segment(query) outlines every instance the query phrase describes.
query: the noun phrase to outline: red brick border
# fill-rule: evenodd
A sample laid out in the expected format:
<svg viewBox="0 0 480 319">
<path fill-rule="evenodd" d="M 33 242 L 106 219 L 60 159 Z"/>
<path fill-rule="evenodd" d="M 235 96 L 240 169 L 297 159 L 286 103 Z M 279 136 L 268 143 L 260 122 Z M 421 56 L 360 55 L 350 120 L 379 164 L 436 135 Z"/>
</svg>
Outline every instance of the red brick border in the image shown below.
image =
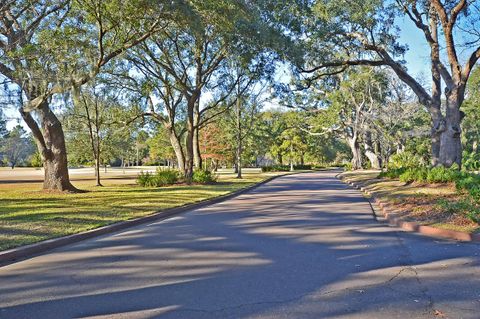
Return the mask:
<svg viewBox="0 0 480 319">
<path fill-rule="evenodd" d="M 480 234 L 474 234 L 457 231 L 438 228 L 431 226 L 423 225 L 413 222 L 404 221 L 388 209 L 390 205 L 373 196 L 369 190 L 354 183 L 337 176 L 340 180 L 356 189 L 361 191 L 365 195 L 369 196 L 372 200 L 380 209 L 384 217 L 390 225 L 399 227 L 406 231 L 419 233 L 427 236 L 451 239 L 468 242 L 480 242 Z"/>
</svg>

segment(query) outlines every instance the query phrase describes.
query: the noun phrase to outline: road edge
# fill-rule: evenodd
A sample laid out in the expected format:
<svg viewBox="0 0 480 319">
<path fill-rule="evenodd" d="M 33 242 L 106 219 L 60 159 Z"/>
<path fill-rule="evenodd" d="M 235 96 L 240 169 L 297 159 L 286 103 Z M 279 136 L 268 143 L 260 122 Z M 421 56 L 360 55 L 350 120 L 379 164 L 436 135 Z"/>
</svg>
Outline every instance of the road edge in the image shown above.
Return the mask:
<svg viewBox="0 0 480 319">
<path fill-rule="evenodd" d="M 480 234 L 475 234 L 439 228 L 431 226 L 419 224 L 415 222 L 409 222 L 401 220 L 396 214 L 389 211 L 389 205 L 373 195 L 369 190 L 355 183 L 342 178 L 341 173 L 335 176 L 336 178 L 343 182 L 360 191 L 370 203 L 372 207 L 373 212 L 377 217 L 376 210 L 372 205 L 377 205 L 382 214 L 380 216 L 386 220 L 389 225 L 398 227 L 405 231 L 417 233 L 430 237 L 446 239 L 452 239 L 458 241 L 480 243 Z"/>
<path fill-rule="evenodd" d="M 0 268 L 24 260 L 29 259 L 58 248 L 96 237 L 121 231 L 132 227 L 137 226 L 151 222 L 164 220 L 190 211 L 225 201 L 251 191 L 277 178 L 283 177 L 296 174 L 307 173 L 307 171 L 301 171 L 299 172 L 290 172 L 269 177 L 262 181 L 227 194 L 204 200 L 180 206 L 170 208 L 158 211 L 150 215 L 129 220 L 119 222 L 82 232 L 61 237 L 49 239 L 35 243 L 10 249 L 4 251 L 0 251 Z"/>
</svg>

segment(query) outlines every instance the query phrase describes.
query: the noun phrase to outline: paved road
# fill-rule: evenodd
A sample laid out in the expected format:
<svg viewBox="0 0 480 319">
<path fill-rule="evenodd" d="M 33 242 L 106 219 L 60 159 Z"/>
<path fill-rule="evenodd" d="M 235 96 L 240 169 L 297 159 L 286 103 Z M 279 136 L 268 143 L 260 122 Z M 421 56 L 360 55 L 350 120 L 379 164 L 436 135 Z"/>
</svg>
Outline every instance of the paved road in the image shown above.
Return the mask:
<svg viewBox="0 0 480 319">
<path fill-rule="evenodd" d="M 174 218 L 60 249 L 49 254 L 0 268 L 0 318 L 282 318 L 480 318 L 480 245 L 438 240 L 398 231 L 374 220 L 369 205 L 358 192 L 349 188 L 334 178 L 335 172 L 318 172 L 282 177 L 237 198 Z"/>
</svg>

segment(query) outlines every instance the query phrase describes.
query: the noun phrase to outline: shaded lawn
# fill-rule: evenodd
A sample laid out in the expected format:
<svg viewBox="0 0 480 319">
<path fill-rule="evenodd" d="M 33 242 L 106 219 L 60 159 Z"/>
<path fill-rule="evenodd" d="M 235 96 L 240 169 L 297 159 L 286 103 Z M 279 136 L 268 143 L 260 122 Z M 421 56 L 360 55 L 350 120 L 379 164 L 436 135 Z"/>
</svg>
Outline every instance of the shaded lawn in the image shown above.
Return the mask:
<svg viewBox="0 0 480 319">
<path fill-rule="evenodd" d="M 203 200 L 226 194 L 259 182 L 272 175 L 278 175 L 278 172 L 268 174 L 246 174 L 242 180 L 235 179 L 232 174 L 220 176 L 219 183 L 210 185 L 180 185 L 158 188 L 144 188 L 135 184 L 134 179 L 116 180 L 104 180 L 104 187 L 92 187 L 93 181 L 76 181 L 75 186 L 89 192 L 77 194 L 51 193 L 40 191 L 41 183 L 0 184 L 0 250 L 3 250 L 52 238 L 80 232 L 117 222 L 148 215 L 160 210 Z"/>
<path fill-rule="evenodd" d="M 441 199 L 452 202 L 458 201 L 463 196 L 456 191 L 455 187 L 452 183 L 438 184 L 414 183 L 403 183 L 396 179 L 378 178 L 379 171 L 369 170 L 361 171 L 351 171 L 342 173 L 344 180 L 354 182 L 364 187 L 370 191 L 374 197 L 378 198 L 392 205 L 392 211 L 398 214 L 404 221 L 413 221 L 423 225 L 428 225 L 440 228 L 475 233 L 480 232 L 480 225 L 471 221 L 462 214 L 458 214 L 445 211 L 438 203 Z"/>
</svg>

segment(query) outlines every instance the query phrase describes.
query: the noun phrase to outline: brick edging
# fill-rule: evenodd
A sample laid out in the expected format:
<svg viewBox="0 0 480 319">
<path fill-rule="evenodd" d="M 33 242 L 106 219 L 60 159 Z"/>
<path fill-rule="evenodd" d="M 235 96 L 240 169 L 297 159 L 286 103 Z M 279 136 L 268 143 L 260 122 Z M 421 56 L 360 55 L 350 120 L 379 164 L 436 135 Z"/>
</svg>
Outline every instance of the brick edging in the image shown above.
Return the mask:
<svg viewBox="0 0 480 319">
<path fill-rule="evenodd" d="M 406 231 L 419 233 L 427 236 L 434 237 L 457 240 L 457 241 L 474 242 L 480 242 L 480 234 L 474 234 L 463 232 L 438 228 L 426 225 L 421 225 L 415 222 L 404 221 L 395 214 L 389 211 L 390 204 L 385 203 L 378 198 L 372 195 L 372 193 L 367 189 L 353 182 L 351 182 L 343 178 L 338 174 L 336 177 L 343 182 L 362 192 L 365 195 L 369 196 L 372 200 L 380 209 L 383 214 L 382 217 L 386 219 L 390 225 L 399 227 Z"/>
<path fill-rule="evenodd" d="M 150 215 L 129 220 L 118 222 L 83 232 L 56 238 L 48 239 L 40 242 L 14 248 L 3 251 L 0 251 L 0 267 L 2 267 L 26 259 L 36 256 L 54 249 L 85 240 L 104 235 L 109 234 L 147 223 L 162 220 L 193 210 L 201 208 L 227 200 L 248 192 L 277 178 L 300 173 L 306 173 L 304 172 L 293 173 L 289 172 L 284 174 L 269 177 L 262 181 L 230 193 L 201 201 L 180 206 L 166 209 L 157 212 Z"/>
</svg>

